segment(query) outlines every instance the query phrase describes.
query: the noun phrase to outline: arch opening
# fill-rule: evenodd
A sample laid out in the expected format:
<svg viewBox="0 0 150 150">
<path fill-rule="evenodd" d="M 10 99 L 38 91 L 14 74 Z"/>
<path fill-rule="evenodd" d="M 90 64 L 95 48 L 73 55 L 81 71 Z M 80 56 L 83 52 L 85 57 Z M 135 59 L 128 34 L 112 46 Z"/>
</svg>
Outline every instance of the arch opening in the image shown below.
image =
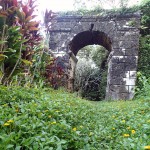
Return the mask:
<svg viewBox="0 0 150 150">
<path fill-rule="evenodd" d="M 73 53 L 76 56 L 79 50 L 88 45 L 100 45 L 107 49 L 110 52 L 112 49 L 111 45 L 112 43 L 110 39 L 107 35 L 106 33 L 99 31 L 85 31 L 83 32 L 82 32 L 76 35 L 69 44 L 69 48 Z"/>
<path fill-rule="evenodd" d="M 107 71 L 108 73 L 107 59 L 112 49 L 111 42 L 110 38 L 103 32 L 99 31 L 85 31 L 76 35 L 69 44 L 69 48 L 72 53 L 76 59 L 70 57 L 70 63 L 71 67 L 70 74 L 70 79 L 68 85 L 70 85 L 71 91 L 75 91 L 77 90 L 77 86 L 75 84 L 77 83 L 76 78 L 76 73 L 75 75 L 77 65 L 78 63 L 76 62 L 82 58 L 78 57 L 79 58 L 75 57 L 82 51 L 90 45 L 91 49 L 91 52 L 94 47 L 100 47 L 100 51 L 97 53 L 101 54 L 100 53 L 102 54 L 102 49 L 105 50 L 105 57 L 103 57 L 103 59 L 96 61 L 102 61 L 95 67 L 99 67 L 97 69 L 93 69 L 94 70 L 98 72 L 95 72 L 95 79 L 93 79 L 94 76 L 90 77 L 85 77 L 88 79 L 89 83 L 85 81 L 87 85 L 86 87 L 84 84 L 85 90 L 84 88 L 85 92 L 87 87 L 89 91 L 91 87 L 92 88 L 96 88 L 97 84 L 99 89 L 103 87 L 101 87 L 99 87 L 100 83 L 102 85 L 100 82 L 103 80 L 101 76 L 105 76 L 106 83 L 105 87 L 105 91 L 106 91 L 107 79 Z M 91 86 L 89 89 L 90 81 L 91 80 L 98 82 L 94 84 L 91 84 Z M 103 94 L 103 99 L 105 98 Z M 92 68 L 91 70 L 92 71 Z M 92 98 L 91 99 L 92 101 Z"/>
<path fill-rule="evenodd" d="M 97 45 L 89 45 L 79 50 L 79 51 L 76 57 L 77 57 L 78 61 L 76 65 L 75 71 L 74 90 L 80 97 L 83 97 L 90 100 L 96 100 L 94 101 L 105 99 L 106 92 L 107 78 L 107 64 L 102 70 L 101 65 L 102 63 L 104 59 L 105 59 L 108 52 L 104 47 Z"/>
</svg>

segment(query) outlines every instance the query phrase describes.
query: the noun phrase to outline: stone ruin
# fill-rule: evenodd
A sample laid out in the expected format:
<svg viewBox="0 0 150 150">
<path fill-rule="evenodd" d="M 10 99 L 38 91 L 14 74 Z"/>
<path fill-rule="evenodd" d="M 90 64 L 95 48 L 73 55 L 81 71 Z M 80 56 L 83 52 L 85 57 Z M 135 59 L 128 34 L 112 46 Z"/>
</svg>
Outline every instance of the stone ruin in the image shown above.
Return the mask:
<svg viewBox="0 0 150 150">
<path fill-rule="evenodd" d="M 65 57 L 68 65 L 69 76 L 68 81 L 68 89 L 73 90 L 74 77 L 75 69 L 77 62 L 76 56 L 79 50 L 87 45 L 91 45 L 95 44 L 100 45 L 107 49 L 109 53 L 107 58 L 108 68 L 107 82 L 106 93 L 106 99 L 112 99 L 116 100 L 121 99 L 132 99 L 134 96 L 134 92 L 136 80 L 137 64 L 138 59 L 139 39 L 140 33 L 139 35 L 140 29 L 139 31 L 140 23 L 140 13 L 128 13 L 126 14 L 114 14 L 102 16 L 82 16 L 74 15 L 58 16 L 52 20 L 51 30 L 49 30 L 50 36 L 50 48 L 53 52 L 58 53 L 62 52 L 62 51 L 66 53 Z"/>
</svg>

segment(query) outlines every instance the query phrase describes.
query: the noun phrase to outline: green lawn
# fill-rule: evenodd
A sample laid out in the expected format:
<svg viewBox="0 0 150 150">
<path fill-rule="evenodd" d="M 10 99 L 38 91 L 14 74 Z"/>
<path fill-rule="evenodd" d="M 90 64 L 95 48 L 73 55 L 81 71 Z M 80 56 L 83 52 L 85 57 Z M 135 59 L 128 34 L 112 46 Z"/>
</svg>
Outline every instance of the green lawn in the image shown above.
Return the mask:
<svg viewBox="0 0 150 150">
<path fill-rule="evenodd" d="M 63 90 L 41 89 L 36 89 L 16 87 L 11 87 L 7 88 L 3 86 L 0 86 L 0 150 L 10 149 L 11 150 L 29 150 L 27 149 L 36 150 L 135 150 L 150 149 L 150 99 L 143 99 L 131 101 L 112 101 L 92 102 L 81 99 L 72 94 L 69 94 Z"/>
</svg>

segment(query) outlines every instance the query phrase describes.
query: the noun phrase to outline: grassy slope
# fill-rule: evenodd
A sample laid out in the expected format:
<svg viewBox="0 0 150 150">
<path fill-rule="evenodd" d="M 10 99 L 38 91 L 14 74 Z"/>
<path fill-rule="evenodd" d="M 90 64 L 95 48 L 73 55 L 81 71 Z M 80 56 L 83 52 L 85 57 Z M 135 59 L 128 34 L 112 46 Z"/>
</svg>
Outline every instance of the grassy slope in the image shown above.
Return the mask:
<svg viewBox="0 0 150 150">
<path fill-rule="evenodd" d="M 62 90 L 55 91 L 51 89 L 27 89 L 19 87 L 12 88 L 8 88 L 1 86 L 0 91 L 0 149 L 17 149 L 15 150 L 24 149 L 33 149 L 37 150 L 39 149 L 52 150 L 50 149 L 59 150 L 63 149 L 72 150 L 81 149 L 88 150 L 107 150 L 105 149 L 114 150 L 123 150 L 128 149 L 138 150 L 144 149 L 144 146 L 150 145 L 150 104 L 149 100 L 143 100 L 145 99 L 130 101 L 97 102 L 91 102 L 77 98 L 73 94 L 69 94 Z"/>
</svg>

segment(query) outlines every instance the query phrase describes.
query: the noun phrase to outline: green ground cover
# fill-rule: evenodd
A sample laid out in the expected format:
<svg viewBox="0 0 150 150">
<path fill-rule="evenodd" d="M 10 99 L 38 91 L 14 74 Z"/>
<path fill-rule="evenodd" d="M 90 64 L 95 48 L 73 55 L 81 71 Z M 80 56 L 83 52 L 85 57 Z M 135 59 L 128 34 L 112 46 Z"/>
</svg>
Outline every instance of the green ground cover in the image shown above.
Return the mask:
<svg viewBox="0 0 150 150">
<path fill-rule="evenodd" d="M 10 87 L 0 86 L 0 150 L 10 149 L 11 150 L 65 150 L 130 150 L 135 150 L 150 149 L 150 103 L 148 98 L 129 101 L 110 101 L 92 102 L 81 99 L 72 94 L 69 94 L 63 90 L 40 89 L 17 87 Z"/>
</svg>

